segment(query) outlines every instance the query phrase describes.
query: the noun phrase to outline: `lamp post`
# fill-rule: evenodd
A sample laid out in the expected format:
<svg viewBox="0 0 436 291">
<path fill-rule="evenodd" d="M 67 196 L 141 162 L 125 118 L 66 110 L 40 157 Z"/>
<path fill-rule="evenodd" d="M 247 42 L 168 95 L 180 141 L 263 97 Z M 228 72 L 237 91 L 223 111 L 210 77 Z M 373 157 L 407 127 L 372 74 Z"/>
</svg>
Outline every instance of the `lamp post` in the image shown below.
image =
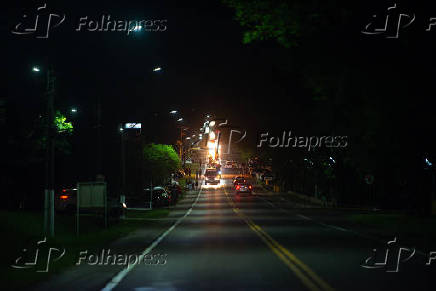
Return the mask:
<svg viewBox="0 0 436 291">
<path fill-rule="evenodd" d="M 54 157 L 55 159 L 54 152 L 54 100 L 55 80 L 53 68 L 48 68 L 46 71 L 46 117 L 44 131 L 44 135 L 46 139 L 45 158 L 45 178 L 44 201 L 44 233 L 49 235 L 53 238 L 54 234 Z M 36 66 L 31 69 L 34 72 L 38 73 L 42 70 Z"/>
</svg>

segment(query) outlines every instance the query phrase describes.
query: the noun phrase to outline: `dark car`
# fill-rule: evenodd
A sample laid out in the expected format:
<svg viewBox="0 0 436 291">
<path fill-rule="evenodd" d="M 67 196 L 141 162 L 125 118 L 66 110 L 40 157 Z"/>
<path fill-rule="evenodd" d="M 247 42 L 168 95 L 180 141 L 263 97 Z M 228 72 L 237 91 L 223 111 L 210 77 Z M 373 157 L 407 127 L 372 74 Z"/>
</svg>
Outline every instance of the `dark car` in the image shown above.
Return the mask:
<svg viewBox="0 0 436 291">
<path fill-rule="evenodd" d="M 76 187 L 71 189 L 62 189 L 55 197 L 55 204 L 54 206 L 56 211 L 62 213 L 73 213 L 77 211 L 77 191 Z M 122 205 L 119 200 L 119 197 L 107 197 L 107 202 L 108 212 L 110 216 L 118 216 L 120 213 L 121 215 Z M 86 212 L 90 210 L 81 208 L 80 212 Z"/>
<path fill-rule="evenodd" d="M 170 206 L 172 198 L 170 194 L 162 186 L 153 187 L 153 192 L 148 188 L 143 191 L 140 195 L 136 195 L 126 196 L 125 208 L 130 209 L 143 209 L 161 207 L 166 206 Z"/>
<path fill-rule="evenodd" d="M 171 204 L 175 204 L 178 200 L 182 193 L 182 189 L 179 185 L 175 184 L 174 184 L 166 186 L 166 189 L 170 196 L 170 202 Z"/>
<path fill-rule="evenodd" d="M 240 184 L 236 184 L 235 189 L 236 194 L 241 193 L 245 193 L 252 194 L 252 185 L 248 183 L 238 183 Z"/>
<path fill-rule="evenodd" d="M 76 207 L 77 195 L 77 189 L 63 189 L 56 195 L 55 196 L 55 210 L 59 212 L 72 212 L 76 211 L 77 205 Z"/>
</svg>

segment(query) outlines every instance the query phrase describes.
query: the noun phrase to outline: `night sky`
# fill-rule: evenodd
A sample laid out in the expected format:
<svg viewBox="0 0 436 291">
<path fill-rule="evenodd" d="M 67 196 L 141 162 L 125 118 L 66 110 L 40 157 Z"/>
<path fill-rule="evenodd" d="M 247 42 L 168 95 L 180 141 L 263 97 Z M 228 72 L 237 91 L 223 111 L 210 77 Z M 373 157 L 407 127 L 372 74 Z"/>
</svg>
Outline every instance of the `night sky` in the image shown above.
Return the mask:
<svg viewBox="0 0 436 291">
<path fill-rule="evenodd" d="M 7 21 L 2 21 L 3 47 L 3 63 L 6 69 L 7 90 L 3 91 L 11 110 L 37 116 L 41 112 L 44 87 L 43 78 L 31 72 L 32 65 L 54 65 L 57 77 L 56 107 L 66 112 L 73 106 L 80 110 L 76 116 L 70 116 L 76 129 L 73 145 L 77 155 L 66 162 L 72 165 L 69 170 L 76 175 L 74 179 L 91 179 L 95 174 L 94 162 L 96 137 L 97 103 L 101 99 L 104 148 L 104 168 L 108 176 L 116 176 L 119 150 L 118 123 L 123 122 L 143 122 L 145 131 L 149 131 L 153 142 L 174 144 L 178 134 L 174 121 L 168 114 L 171 109 L 179 110 L 188 127 L 199 129 L 207 112 L 228 120 L 236 126 L 246 129 L 253 147 L 261 130 L 310 130 L 310 123 L 321 122 L 314 113 L 305 114 L 305 108 L 312 107 L 299 75 L 294 72 L 283 73 L 282 67 L 294 61 L 286 55 L 284 50 L 272 42 L 250 45 L 242 44 L 243 29 L 234 19 L 234 11 L 218 1 L 158 1 L 102 1 L 98 3 L 87 1 L 45 1 L 51 13 L 66 14 L 66 22 L 51 31 L 48 39 L 37 39 L 33 36 L 20 36 L 9 33 L 25 14 L 34 15 L 37 6 L 34 2 L 16 1 L 6 9 Z M 425 18 L 432 15 L 428 7 L 420 7 L 419 13 L 425 13 L 413 35 L 405 40 L 414 44 L 404 49 L 401 45 L 402 40 L 390 43 L 383 39 L 369 39 L 355 32 L 365 24 L 372 13 L 385 10 L 387 2 L 376 5 L 370 1 L 356 4 L 362 8 L 356 16 L 355 22 L 344 26 L 343 31 L 326 31 L 326 39 L 322 47 L 315 47 L 308 53 L 311 58 L 324 57 L 331 52 L 332 70 L 335 70 L 336 59 L 352 63 L 355 58 L 368 58 L 368 66 L 361 70 L 373 76 L 377 82 L 383 82 L 383 74 L 388 70 L 410 83 L 410 91 L 414 93 L 414 101 L 388 99 L 383 105 L 402 112 L 410 109 L 410 116 L 419 118 L 402 119 L 406 130 L 414 129 L 426 137 L 431 132 L 434 113 L 433 107 L 421 105 L 433 102 L 429 95 L 433 87 L 434 42 L 436 31 L 431 35 L 422 32 Z M 128 35 L 124 32 L 76 32 L 80 17 L 98 20 L 104 14 L 118 20 L 167 20 L 165 32 L 141 32 Z M 151 72 L 155 66 L 162 66 L 163 72 Z M 367 84 L 358 84 L 358 88 L 363 90 Z M 303 39 L 307 44 L 311 39 Z"/>
<path fill-rule="evenodd" d="M 97 111 L 98 97 L 101 101 L 104 148 L 105 154 L 104 168 L 118 176 L 119 142 L 118 123 L 123 122 L 143 122 L 144 130 L 150 131 L 154 142 L 174 144 L 178 134 L 174 120 L 168 113 L 173 109 L 179 110 L 187 126 L 197 130 L 202 124 L 206 113 L 228 119 L 232 124 L 245 128 L 255 128 L 263 123 L 255 109 L 263 108 L 262 102 L 271 102 L 271 94 L 278 100 L 286 98 L 279 85 L 275 86 L 271 72 L 274 66 L 269 63 L 269 44 L 252 47 L 242 44 L 242 28 L 233 18 L 234 12 L 217 1 L 189 2 L 151 1 L 120 3 L 100 2 L 100 4 L 83 1 L 72 3 L 53 1 L 46 3 L 51 13 L 66 14 L 65 22 L 60 26 L 51 30 L 48 39 L 37 39 L 32 35 L 26 36 L 6 34 L 7 41 L 5 62 L 8 69 L 8 89 L 7 102 L 13 109 L 36 116 L 41 112 L 43 105 L 44 77 L 31 71 L 32 66 L 38 65 L 44 68 L 48 63 L 54 66 L 57 78 L 55 107 L 67 113 L 70 107 L 77 107 L 78 113 L 74 116 L 68 116 L 75 126 L 74 153 L 81 153 L 65 160 L 71 167 L 62 167 L 63 171 L 69 171 L 78 179 L 89 179 L 95 176 L 95 163 Z M 82 16 L 98 21 L 102 15 L 110 15 L 112 19 L 123 20 L 162 19 L 167 20 L 167 30 L 163 32 L 141 32 L 128 35 L 124 32 L 97 32 L 75 31 Z M 22 14 L 35 15 L 37 4 L 18 1 L 8 10 L 7 30 L 11 30 L 22 18 Z M 163 72 L 151 72 L 157 66 L 162 66 Z M 254 130 L 249 131 L 251 138 L 255 138 Z"/>
</svg>

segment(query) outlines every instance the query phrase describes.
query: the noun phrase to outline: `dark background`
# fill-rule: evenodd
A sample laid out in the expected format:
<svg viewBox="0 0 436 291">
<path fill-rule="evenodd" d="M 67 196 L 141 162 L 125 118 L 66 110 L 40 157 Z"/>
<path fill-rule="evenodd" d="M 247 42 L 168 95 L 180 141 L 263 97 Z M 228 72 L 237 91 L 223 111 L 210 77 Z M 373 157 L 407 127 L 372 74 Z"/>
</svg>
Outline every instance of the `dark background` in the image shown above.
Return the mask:
<svg viewBox="0 0 436 291">
<path fill-rule="evenodd" d="M 434 102 L 434 67 L 436 31 L 425 32 L 429 17 L 436 16 L 436 10 L 429 4 L 398 3 L 408 12 L 415 12 L 418 20 L 398 39 L 366 36 L 360 33 L 373 13 L 382 13 L 392 3 L 387 1 L 369 1 L 353 3 L 351 22 L 338 26 L 327 26 L 316 32 L 316 39 L 309 36 L 303 37 L 299 49 L 293 54 L 273 41 L 246 45 L 242 43 L 243 28 L 234 19 L 234 11 L 218 1 L 133 1 L 127 2 L 47 1 L 48 8 L 55 13 L 66 14 L 66 22 L 51 31 L 49 39 L 36 39 L 32 36 L 16 36 L 10 32 L 24 13 L 33 14 L 38 6 L 34 2 L 16 1 L 2 13 L 5 17 L 1 27 L 3 65 L 2 78 L 5 82 L 3 93 L 6 111 L 2 130 L 8 138 L 31 124 L 43 110 L 44 78 L 31 72 L 32 65 L 53 65 L 56 72 L 56 107 L 66 113 L 72 107 L 78 108 L 78 114 L 67 117 L 74 122 L 75 132 L 71 138 L 72 155 L 57 157 L 57 187 L 74 185 L 78 181 L 93 179 L 98 171 L 97 150 L 97 103 L 101 99 L 103 148 L 102 172 L 115 190 L 119 182 L 119 156 L 120 138 L 118 128 L 120 122 L 143 122 L 143 137 L 150 142 L 174 144 L 179 132 L 168 113 L 172 109 L 180 110 L 186 125 L 192 128 L 200 128 L 206 113 L 229 119 L 232 124 L 248 131 L 247 146 L 254 148 L 260 133 L 267 131 L 280 135 L 283 130 L 292 130 L 302 136 L 324 134 L 333 128 L 336 134 L 350 136 L 350 147 L 357 148 L 365 143 L 358 138 L 367 126 L 367 118 L 358 125 L 340 121 L 343 116 L 360 114 L 358 109 L 362 106 L 362 92 L 378 87 L 378 97 L 370 100 L 382 118 L 371 121 L 380 125 L 376 134 L 390 140 L 367 155 L 378 155 L 377 162 L 392 168 L 396 166 L 383 158 L 390 145 L 401 144 L 401 151 L 392 160 L 404 159 L 404 163 L 417 164 L 423 153 L 433 154 L 435 121 Z M 167 32 L 143 32 L 127 36 L 125 32 L 75 32 L 80 17 L 87 16 L 91 19 L 97 19 L 103 14 L 110 14 L 113 19 L 167 19 Z M 330 108 L 328 103 L 313 102 L 304 77 L 318 70 L 331 70 L 332 74 L 343 69 L 343 63 L 352 68 L 344 95 Z M 23 169 L 16 167 L 5 179 L 16 185 L 20 179 L 34 191 L 42 194 L 42 171 L 31 168 Z M 18 159 L 20 153 L 9 149 L 3 152 L 6 167 Z M 155 66 L 161 66 L 164 71 L 156 73 L 151 72 Z M 331 1 L 332 8 L 342 1 Z"/>
</svg>

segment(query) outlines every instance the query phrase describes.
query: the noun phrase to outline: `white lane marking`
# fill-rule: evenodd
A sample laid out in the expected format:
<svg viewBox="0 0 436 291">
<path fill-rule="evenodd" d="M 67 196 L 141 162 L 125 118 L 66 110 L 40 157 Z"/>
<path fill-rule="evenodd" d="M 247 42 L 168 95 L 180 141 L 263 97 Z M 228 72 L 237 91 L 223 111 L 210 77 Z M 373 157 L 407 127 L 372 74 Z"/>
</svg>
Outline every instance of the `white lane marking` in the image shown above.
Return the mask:
<svg viewBox="0 0 436 291">
<path fill-rule="evenodd" d="M 298 217 L 308 220 L 314 220 L 312 218 L 299 214 L 297 214 Z"/>
<path fill-rule="evenodd" d="M 136 266 L 138 262 L 142 261 L 145 256 L 149 253 L 178 225 L 182 222 L 184 218 L 188 216 L 192 211 L 193 207 L 195 206 L 199 199 L 202 188 L 200 188 L 196 200 L 192 204 L 188 211 L 186 212 L 184 216 L 180 217 L 175 223 L 160 236 L 146 249 L 142 253 L 139 257 L 134 264 L 129 265 L 112 278 L 110 282 L 106 284 L 102 291 L 110 291 L 114 289 L 131 270 Z"/>
<path fill-rule="evenodd" d="M 350 231 L 346 229 L 338 226 L 332 225 L 321 223 L 319 223 L 320 225 L 330 228 L 341 231 L 345 232 L 349 232 Z"/>
</svg>

